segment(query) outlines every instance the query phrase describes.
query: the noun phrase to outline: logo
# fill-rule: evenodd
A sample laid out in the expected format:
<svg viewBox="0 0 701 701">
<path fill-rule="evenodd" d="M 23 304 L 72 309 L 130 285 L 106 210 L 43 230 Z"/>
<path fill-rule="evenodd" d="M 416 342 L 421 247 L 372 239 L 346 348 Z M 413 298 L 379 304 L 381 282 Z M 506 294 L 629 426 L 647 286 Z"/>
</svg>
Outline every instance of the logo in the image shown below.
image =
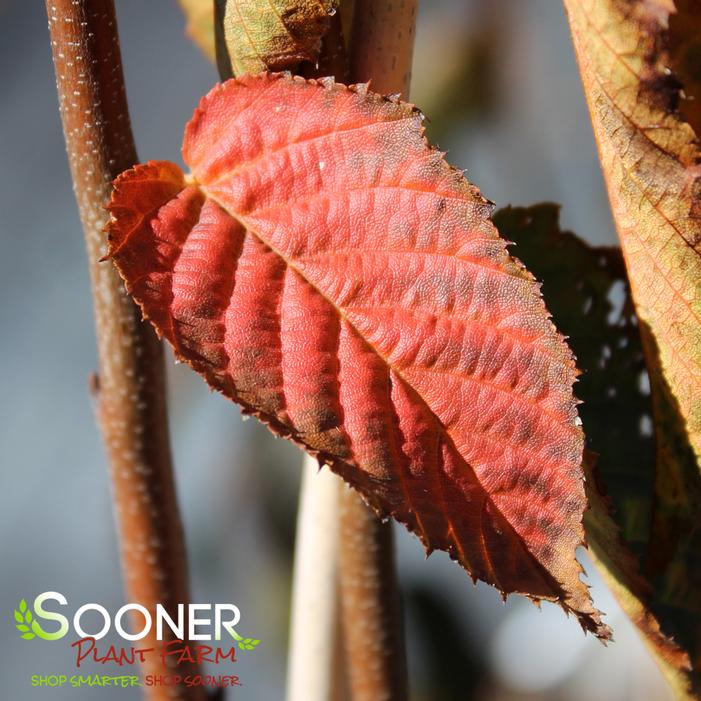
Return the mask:
<svg viewBox="0 0 701 701">
<path fill-rule="evenodd" d="M 113 613 L 98 603 L 85 603 L 72 610 L 66 597 L 59 592 L 47 591 L 38 595 L 31 605 L 22 597 L 14 611 L 14 625 L 23 640 L 59 641 L 72 634 L 76 639 L 69 645 L 75 652 L 75 673 L 31 675 L 31 685 L 52 687 L 68 685 L 72 687 L 137 686 L 201 686 L 215 689 L 228 686 L 241 686 L 239 678 L 229 667 L 237 662 L 237 649 L 244 652 L 254 650 L 260 643 L 259 639 L 240 635 L 236 630 L 241 618 L 240 608 L 230 603 L 198 604 L 178 604 L 175 611 L 168 611 L 159 603 L 152 612 L 139 603 L 127 603 Z M 120 667 L 157 660 L 160 668 L 168 672 L 163 674 L 146 674 L 142 679 L 137 675 L 84 673 L 81 668 L 86 662 L 104 669 L 106 664 Z M 189 673 L 193 662 L 197 667 L 204 664 L 225 665 L 220 674 Z M 124 645 L 100 643 L 108 634 L 127 641 Z M 137 643 L 148 637 L 145 645 Z"/>
<path fill-rule="evenodd" d="M 35 638 L 37 634 L 37 632 L 31 630 L 30 626 L 34 623 L 32 611 L 28 609 L 26 601 L 23 597 L 19 603 L 19 610 L 15 609 L 14 614 L 17 630 L 21 632 L 21 637 L 28 640 Z M 42 637 L 47 634 L 37 626 L 39 632 L 38 634 Z"/>
<path fill-rule="evenodd" d="M 177 605 L 175 621 L 161 604 L 156 605 L 155 616 L 139 603 L 126 603 L 112 616 L 105 607 L 97 603 L 84 603 L 76 609 L 71 619 L 48 606 L 51 602 L 62 607 L 69 606 L 66 597 L 58 592 L 46 591 L 36 597 L 31 608 L 23 597 L 14 611 L 15 626 L 23 639 L 30 640 L 38 638 L 49 641 L 60 640 L 70 633 L 71 623 L 74 632 L 81 639 L 90 638 L 97 642 L 113 630 L 123 639 L 130 642 L 141 640 L 150 634 L 155 627 L 157 641 L 169 640 L 174 637 L 180 640 L 221 642 L 223 636 L 230 636 L 242 651 L 254 650 L 260 643 L 259 639 L 241 636 L 234 628 L 239 622 L 241 616 L 238 607 L 230 603 Z M 96 630 L 86 630 L 84 615 L 93 611 L 102 619 Z M 144 619 L 140 629 L 130 633 L 125 627 L 125 618 L 134 613 L 132 620 Z"/>
</svg>

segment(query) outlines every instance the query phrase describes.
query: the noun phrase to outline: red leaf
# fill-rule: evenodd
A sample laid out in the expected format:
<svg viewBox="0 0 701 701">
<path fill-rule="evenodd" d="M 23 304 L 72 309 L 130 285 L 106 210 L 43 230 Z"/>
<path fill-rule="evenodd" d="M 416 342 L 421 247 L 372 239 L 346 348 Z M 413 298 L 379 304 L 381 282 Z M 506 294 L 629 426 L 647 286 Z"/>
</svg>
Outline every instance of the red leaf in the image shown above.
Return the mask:
<svg viewBox="0 0 701 701">
<path fill-rule="evenodd" d="M 585 503 L 581 460 L 583 445 L 572 388 L 576 372 L 572 356 L 551 322 L 532 276 L 508 254 L 489 219 L 491 205 L 425 141 L 418 111 L 357 87 L 265 74 L 227 82 L 206 96 L 186 129 L 182 156 L 193 172 L 187 178 L 173 163 L 155 162 L 135 167 L 118 178 L 111 204 L 110 251 L 132 294 L 157 329 L 208 382 L 281 434 L 304 446 L 354 486 L 380 513 L 392 515 L 418 534 L 428 549 L 445 549 L 473 575 L 509 592 L 557 601 L 602 639 L 609 636 L 590 600 L 574 550 L 583 540 L 581 521 Z"/>
</svg>

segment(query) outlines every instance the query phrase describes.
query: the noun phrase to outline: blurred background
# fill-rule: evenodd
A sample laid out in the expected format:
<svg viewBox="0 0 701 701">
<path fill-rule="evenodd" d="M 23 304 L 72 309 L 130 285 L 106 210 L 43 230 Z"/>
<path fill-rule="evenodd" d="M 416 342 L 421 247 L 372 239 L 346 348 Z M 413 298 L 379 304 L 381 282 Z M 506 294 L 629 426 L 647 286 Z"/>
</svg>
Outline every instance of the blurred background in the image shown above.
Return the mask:
<svg viewBox="0 0 701 701">
<path fill-rule="evenodd" d="M 29 675 L 71 672 L 75 656 L 66 646 L 19 639 L 11 614 L 19 599 L 48 590 L 62 591 L 74 605 L 94 600 L 115 611 L 123 601 L 106 466 L 87 389 L 96 354 L 86 261 L 61 132 L 43 3 L 38 0 L 0 0 L 0 150 L 3 175 L 0 190 L 0 396 L 3 400 L 0 427 L 0 697 L 10 699 L 98 697 L 104 699 L 139 699 L 138 690 L 31 689 Z M 560 203 L 562 225 L 595 244 L 616 241 L 561 3 L 547 0 L 423 0 L 418 25 L 411 99 L 430 117 L 429 136 L 497 205 L 526 205 L 545 200 Z M 240 655 L 236 670 L 245 685 L 228 696 L 251 701 L 282 700 L 285 675 L 293 541 L 301 454 L 252 421 L 243 423 L 236 407 L 206 389 L 203 381 L 168 357 L 170 415 L 180 501 L 187 536 L 194 601 L 233 601 L 241 607 L 245 631 L 263 640 L 256 652 Z M 511 597 L 505 605 L 496 591 L 480 583 L 475 588 L 464 572 L 441 552 L 426 561 L 419 541 L 396 528 L 398 557 L 408 636 L 410 679 L 413 701 L 505 700 L 640 701 L 669 699 L 664 682 L 635 631 L 585 557 L 594 598 L 615 631 L 615 642 L 606 649 L 555 607 L 546 603 L 540 611 L 526 600 Z M 141 160 L 158 158 L 178 161 L 182 129 L 197 102 L 216 80 L 216 71 L 184 35 L 184 20 L 175 0 L 116 0 L 132 121 Z"/>
</svg>

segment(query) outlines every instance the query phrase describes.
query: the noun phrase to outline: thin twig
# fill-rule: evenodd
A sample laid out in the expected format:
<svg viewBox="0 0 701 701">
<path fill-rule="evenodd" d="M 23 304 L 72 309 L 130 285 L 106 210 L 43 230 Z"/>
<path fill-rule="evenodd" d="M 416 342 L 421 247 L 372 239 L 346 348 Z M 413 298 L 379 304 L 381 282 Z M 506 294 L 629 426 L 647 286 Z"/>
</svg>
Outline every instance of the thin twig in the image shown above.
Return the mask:
<svg viewBox="0 0 701 701">
<path fill-rule="evenodd" d="M 109 197 L 113 178 L 137 161 L 127 107 L 113 0 L 46 0 L 61 114 L 73 183 L 84 232 L 93 294 L 100 374 L 92 385 L 97 399 L 98 420 L 108 457 L 127 597 L 153 611 L 160 602 L 175 616 L 177 604 L 189 601 L 184 541 L 173 479 L 167 422 L 162 348 L 150 327 L 143 322 L 111 263 L 98 263 L 105 250 L 104 227 L 108 217 L 103 207 Z M 145 687 L 148 700 L 175 699 L 199 701 L 205 697 L 200 687 Z M 144 675 L 170 674 L 173 670 L 161 663 L 159 654 L 148 655 L 142 669 Z M 142 642 L 144 647 L 158 647 L 154 628 Z M 193 666 L 178 666 L 178 673 L 194 673 Z"/>
<path fill-rule="evenodd" d="M 317 461 L 310 456 L 305 456 L 297 522 L 291 611 L 286 699 L 290 701 L 339 701 L 344 698 L 344 677 L 342 668 L 339 601 L 338 590 L 338 540 L 340 487 L 344 486 L 341 478 L 326 469 L 320 470 Z"/>
</svg>

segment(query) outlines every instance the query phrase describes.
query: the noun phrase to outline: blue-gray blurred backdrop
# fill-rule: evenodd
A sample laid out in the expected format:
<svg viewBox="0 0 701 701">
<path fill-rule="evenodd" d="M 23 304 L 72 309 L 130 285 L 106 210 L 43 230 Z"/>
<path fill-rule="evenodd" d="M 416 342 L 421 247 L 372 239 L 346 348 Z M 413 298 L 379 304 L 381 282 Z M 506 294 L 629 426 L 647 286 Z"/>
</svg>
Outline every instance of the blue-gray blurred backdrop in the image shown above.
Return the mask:
<svg viewBox="0 0 701 701">
<path fill-rule="evenodd" d="M 0 193 L 0 468 L 0 697 L 7 699 L 139 699 L 137 691 L 109 690 L 31 689 L 29 675 L 69 672 L 74 661 L 65 644 L 20 640 L 11 613 L 19 600 L 49 589 L 64 592 L 72 604 L 95 600 L 114 610 L 123 602 L 105 462 L 86 385 L 96 362 L 90 296 L 81 231 L 71 189 L 58 112 L 43 3 L 39 0 L 0 0 L 0 154 L 2 170 Z M 555 201 L 562 205 L 562 223 L 594 243 L 613 243 L 614 233 L 561 4 L 555 0 L 424 0 L 419 20 L 412 98 L 430 117 L 429 134 L 488 196 L 500 205 Z M 291 558 L 300 454 L 251 421 L 243 423 L 237 409 L 168 357 L 171 422 L 179 492 L 189 549 L 195 601 L 236 601 L 244 612 L 245 627 L 264 641 L 236 664 L 244 685 L 228 698 L 267 701 L 283 699 Z M 483 585 L 473 586 L 465 573 L 440 553 L 426 561 L 418 541 L 397 528 L 399 569 L 406 606 L 413 699 L 431 701 L 447 699 L 653 701 L 669 698 L 665 686 L 636 633 L 593 571 L 594 597 L 616 630 L 616 643 L 605 649 L 553 606 L 536 607 L 514 597 L 504 605 L 496 592 Z M 117 0 L 128 95 L 140 157 L 178 160 L 182 128 L 199 98 L 216 81 L 216 71 L 184 35 L 184 20 L 175 0 Z"/>
</svg>

